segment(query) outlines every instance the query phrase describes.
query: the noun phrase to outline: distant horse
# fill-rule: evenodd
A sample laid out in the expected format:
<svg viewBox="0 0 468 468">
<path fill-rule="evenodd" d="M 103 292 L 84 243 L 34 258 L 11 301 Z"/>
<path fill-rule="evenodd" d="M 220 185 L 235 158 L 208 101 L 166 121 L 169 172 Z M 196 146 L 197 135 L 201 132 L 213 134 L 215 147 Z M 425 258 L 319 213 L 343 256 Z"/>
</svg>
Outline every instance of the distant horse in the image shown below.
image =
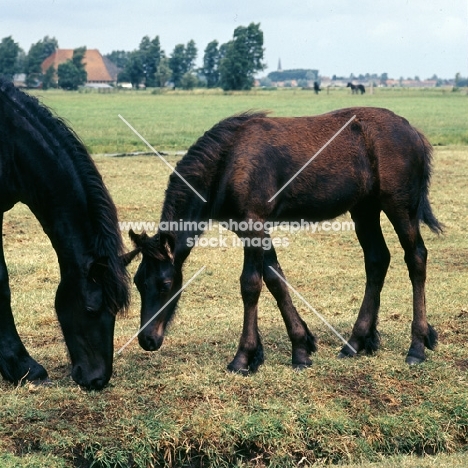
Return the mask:
<svg viewBox="0 0 468 468">
<path fill-rule="evenodd" d="M 129 280 L 123 260 L 119 256 L 124 250 L 118 225 L 116 209 L 98 171 L 84 146 L 72 131 L 34 98 L 18 90 L 9 82 L 0 79 L 0 231 L 4 213 L 20 202 L 26 204 L 38 219 L 57 253 L 61 279 L 56 294 L 55 307 L 72 363 L 72 377 L 79 384 L 90 389 L 100 389 L 109 381 L 112 371 L 115 315 L 118 311 L 127 307 L 129 299 Z M 11 307 L 8 274 L 1 244 L 0 247 L 0 372 L 5 379 L 17 384 L 23 381 L 39 381 L 47 378 L 47 371 L 29 355 L 16 330 Z"/>
<path fill-rule="evenodd" d="M 315 94 L 317 94 L 321 91 L 319 83 L 316 81 L 315 80 L 313 86 Z"/>
<path fill-rule="evenodd" d="M 269 221 L 327 220 L 349 211 L 355 224 L 356 233 L 364 253 L 367 280 L 364 298 L 349 341 L 341 350 L 340 357 L 351 356 L 358 352 L 374 353 L 379 345 L 377 322 L 381 291 L 390 260 L 390 254 L 383 237 L 380 224 L 380 214 L 383 210 L 392 223 L 402 245 L 413 289 L 413 307 L 412 340 L 406 360 L 410 365 L 425 361 L 425 348 L 434 349 L 438 335 L 426 320 L 425 287 L 427 251 L 420 233 L 420 222 L 424 222 L 435 232 L 441 232 L 441 226 L 433 214 L 428 199 L 428 190 L 431 168 L 431 147 L 425 138 L 404 119 L 385 109 L 373 108 L 351 108 L 313 117 L 269 118 L 263 113 L 247 113 L 223 120 L 208 131 L 190 148 L 170 177 L 162 210 L 160 228 L 153 237 L 131 231 L 130 236 L 138 252 L 143 256 L 134 280 L 141 295 L 141 324 L 150 324 L 139 333 L 139 343 L 147 351 L 157 350 L 162 344 L 165 330 L 175 311 L 182 284 L 182 267 L 194 244 L 190 239 L 202 233 L 200 222 L 214 219 L 224 222 L 232 219 L 240 224 L 236 234 L 245 240 L 244 263 L 240 281 L 244 312 L 244 322 L 238 350 L 228 369 L 234 372 L 254 372 L 263 361 L 263 349 L 257 324 L 257 305 L 263 281 L 278 303 L 292 346 L 292 366 L 299 369 L 311 365 L 310 353 L 316 351 L 316 340 L 294 307 L 288 290 L 280 276 L 284 277 L 268 232 L 260 227 Z M 345 129 L 309 164 L 310 160 L 341 128 Z M 161 228 L 181 220 L 184 227 L 170 230 Z M 192 188 L 208 202 L 202 201 Z"/>
<path fill-rule="evenodd" d="M 350 82 L 347 85 L 347 87 L 350 87 L 352 92 L 352 94 L 364 94 L 365 92 L 365 87 L 361 84 L 355 85 Z"/>
</svg>

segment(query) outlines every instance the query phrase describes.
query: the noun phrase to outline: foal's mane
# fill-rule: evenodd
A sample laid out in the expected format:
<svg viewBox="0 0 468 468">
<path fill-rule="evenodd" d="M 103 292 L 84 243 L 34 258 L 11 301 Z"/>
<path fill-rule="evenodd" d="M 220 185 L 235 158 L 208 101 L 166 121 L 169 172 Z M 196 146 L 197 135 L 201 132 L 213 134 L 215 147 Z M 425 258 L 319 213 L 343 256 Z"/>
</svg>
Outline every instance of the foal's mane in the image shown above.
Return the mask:
<svg viewBox="0 0 468 468">
<path fill-rule="evenodd" d="M 126 308 L 129 302 L 129 287 L 128 275 L 124 266 L 118 256 L 124 252 L 124 248 L 119 228 L 116 208 L 91 157 L 84 144 L 72 129 L 66 124 L 64 120 L 54 115 L 50 109 L 41 103 L 38 99 L 19 90 L 10 82 L 0 78 L 0 102 L 3 108 L 11 111 L 11 116 L 16 127 L 20 126 L 26 132 L 39 142 L 49 158 L 44 164 L 52 159 L 61 165 L 69 176 L 82 186 L 88 208 L 88 213 L 94 234 L 94 253 L 97 258 L 104 256 L 107 260 L 107 272 L 103 286 L 105 299 L 110 310 L 114 313 Z"/>
<path fill-rule="evenodd" d="M 238 131 L 249 121 L 255 118 L 264 118 L 268 113 L 263 111 L 259 112 L 249 111 L 224 119 L 207 131 L 191 146 L 186 154 L 176 166 L 176 172 L 171 174 L 166 192 L 161 218 L 162 221 L 170 221 L 176 219 L 181 214 L 180 210 L 188 201 L 192 200 L 196 203 L 204 203 L 180 177 L 178 173 L 193 186 L 208 201 L 207 206 L 215 202 L 216 194 L 225 163 L 225 159 Z"/>
</svg>

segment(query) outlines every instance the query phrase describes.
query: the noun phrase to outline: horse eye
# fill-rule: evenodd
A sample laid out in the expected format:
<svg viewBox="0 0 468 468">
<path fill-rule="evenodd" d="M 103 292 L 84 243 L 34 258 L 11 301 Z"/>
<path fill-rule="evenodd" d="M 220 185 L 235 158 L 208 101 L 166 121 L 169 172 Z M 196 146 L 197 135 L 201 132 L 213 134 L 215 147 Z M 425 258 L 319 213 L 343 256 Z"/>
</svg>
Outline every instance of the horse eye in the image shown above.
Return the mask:
<svg viewBox="0 0 468 468">
<path fill-rule="evenodd" d="M 172 283 L 171 281 L 166 281 L 162 283 L 161 289 L 163 292 L 167 292 L 171 289 Z"/>
</svg>

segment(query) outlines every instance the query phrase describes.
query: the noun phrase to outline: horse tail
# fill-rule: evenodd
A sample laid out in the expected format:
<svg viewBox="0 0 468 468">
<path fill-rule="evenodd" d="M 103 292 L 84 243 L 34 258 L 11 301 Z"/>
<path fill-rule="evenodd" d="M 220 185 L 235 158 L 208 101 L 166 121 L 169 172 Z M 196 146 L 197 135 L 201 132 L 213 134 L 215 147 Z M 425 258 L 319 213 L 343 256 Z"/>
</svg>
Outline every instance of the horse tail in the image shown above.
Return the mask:
<svg viewBox="0 0 468 468">
<path fill-rule="evenodd" d="M 423 148 L 423 157 L 424 155 L 423 169 L 422 190 L 420 196 L 417 214 L 419 220 L 428 226 L 431 230 L 433 232 L 437 234 L 441 234 L 445 227 L 438 221 L 433 212 L 430 203 L 428 195 L 430 181 L 432 170 L 432 147 L 426 138 L 419 132 L 415 130 L 420 138 Z"/>
</svg>

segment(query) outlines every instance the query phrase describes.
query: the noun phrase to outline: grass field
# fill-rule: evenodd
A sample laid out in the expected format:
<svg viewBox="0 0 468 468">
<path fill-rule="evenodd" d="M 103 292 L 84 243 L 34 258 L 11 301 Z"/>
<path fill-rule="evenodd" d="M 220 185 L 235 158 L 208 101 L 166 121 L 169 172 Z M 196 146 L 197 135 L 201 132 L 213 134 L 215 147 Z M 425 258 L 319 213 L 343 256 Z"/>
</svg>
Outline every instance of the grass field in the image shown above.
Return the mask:
<svg viewBox="0 0 468 468">
<path fill-rule="evenodd" d="M 468 104 L 468 96 L 465 91 L 453 92 L 440 88 L 415 90 L 393 89 L 376 89 L 373 95 L 367 94 L 361 96 L 351 95 L 349 89 L 331 89 L 329 94 L 323 93 L 317 96 L 312 91 L 296 90 L 292 88 L 275 91 L 257 91 L 229 94 L 218 91 L 168 92 L 154 95 L 149 91 L 124 91 L 112 94 L 84 93 L 65 93 L 61 91 L 49 91 L 36 94 L 61 116 L 68 120 L 88 146 L 93 154 L 144 151 L 149 149 L 118 119 L 119 113 L 136 128 L 158 151 L 185 151 L 202 133 L 224 117 L 251 109 L 272 111 L 272 115 L 283 116 L 314 115 L 340 108 L 359 105 L 385 107 L 405 117 L 428 136 L 433 145 L 468 145 L 468 129 L 466 111 Z"/>
<path fill-rule="evenodd" d="M 147 150 L 116 115 L 122 114 L 159 150 L 169 152 L 168 161 L 175 165 L 181 152 L 220 118 L 248 109 L 271 109 L 276 116 L 314 114 L 352 105 L 372 105 L 390 108 L 404 116 L 428 135 L 435 148 L 431 198 L 434 212 L 446 226 L 445 235 L 437 237 L 424 227 L 422 232 L 429 252 L 427 290 L 428 318 L 439 333 L 439 346 L 422 366 L 410 368 L 403 362 L 410 342 L 411 289 L 401 249 L 388 221 L 382 216 L 382 227 L 393 258 L 382 294 L 380 325 L 383 346 L 375 356 L 342 361 L 335 358 L 342 345 L 333 333 L 293 295 L 293 301 L 313 332 L 319 337 L 319 350 L 310 369 L 297 373 L 290 368 L 290 344 L 278 309 L 266 290 L 261 293 L 260 324 L 267 360 L 257 374 L 247 377 L 229 374 L 224 369 L 235 353 L 242 326 L 242 305 L 238 283 L 242 262 L 242 250 L 232 247 L 222 249 L 194 248 L 184 270 L 186 281 L 205 264 L 208 268 L 186 290 L 162 349 L 155 353 L 145 353 L 135 341 L 115 359 L 115 371 L 109 386 L 101 392 L 85 392 L 72 382 L 65 346 L 53 308 L 55 290 L 59 279 L 55 254 L 37 221 L 25 206 L 18 205 L 4 216 L 4 243 L 12 293 L 12 304 L 19 333 L 31 354 L 48 369 L 53 385 L 15 387 L 0 381 L 0 467 L 157 467 L 161 466 L 284 467 L 336 464 L 352 467 L 460 467 L 468 465 L 468 360 L 466 344 L 468 340 L 468 143 L 467 94 L 435 90 L 428 91 L 378 90 L 374 95 L 352 96 L 343 90 L 317 96 L 307 91 L 283 90 L 239 94 L 205 93 L 118 93 L 114 94 L 46 92 L 39 97 L 68 120 L 94 154 Z M 290 247 L 278 249 L 278 256 L 288 281 L 343 335 L 349 336 L 364 292 L 365 277 L 361 250 L 353 232 L 288 233 Z M 114 158 L 96 155 L 95 160 L 116 203 L 121 221 L 158 221 L 169 170 L 157 157 Z M 115 348 L 121 348 L 139 328 L 139 295 L 134 287 L 129 315 L 117 319 Z"/>
</svg>

